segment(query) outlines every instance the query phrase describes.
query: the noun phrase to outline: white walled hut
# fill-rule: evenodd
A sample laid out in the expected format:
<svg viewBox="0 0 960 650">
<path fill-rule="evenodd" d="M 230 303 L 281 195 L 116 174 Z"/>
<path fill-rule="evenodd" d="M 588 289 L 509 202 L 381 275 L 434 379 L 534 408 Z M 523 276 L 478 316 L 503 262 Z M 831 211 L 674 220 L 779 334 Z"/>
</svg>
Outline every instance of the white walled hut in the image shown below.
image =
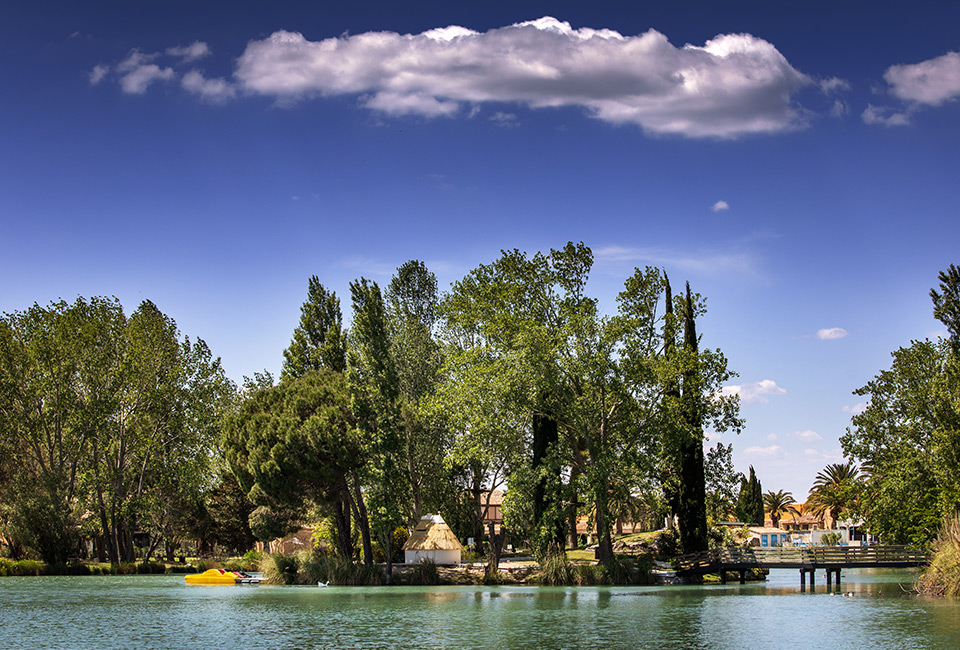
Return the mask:
<svg viewBox="0 0 960 650">
<path fill-rule="evenodd" d="M 405 554 L 405 564 L 415 564 L 427 558 L 438 564 L 459 564 L 463 547 L 453 532 L 440 515 L 424 515 L 417 524 L 414 530 L 403 547 Z"/>
</svg>

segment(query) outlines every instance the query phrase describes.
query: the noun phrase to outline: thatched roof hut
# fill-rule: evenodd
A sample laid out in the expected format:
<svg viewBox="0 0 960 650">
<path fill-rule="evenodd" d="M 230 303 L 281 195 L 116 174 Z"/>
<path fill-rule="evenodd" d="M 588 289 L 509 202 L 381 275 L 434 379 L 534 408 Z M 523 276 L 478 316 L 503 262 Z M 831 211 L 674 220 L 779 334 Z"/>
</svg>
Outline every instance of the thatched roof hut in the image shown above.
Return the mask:
<svg viewBox="0 0 960 650">
<path fill-rule="evenodd" d="M 440 515 L 424 515 L 417 524 L 414 530 L 403 547 L 406 564 L 413 564 L 428 558 L 437 564 L 459 564 L 463 547 L 453 532 Z"/>
</svg>

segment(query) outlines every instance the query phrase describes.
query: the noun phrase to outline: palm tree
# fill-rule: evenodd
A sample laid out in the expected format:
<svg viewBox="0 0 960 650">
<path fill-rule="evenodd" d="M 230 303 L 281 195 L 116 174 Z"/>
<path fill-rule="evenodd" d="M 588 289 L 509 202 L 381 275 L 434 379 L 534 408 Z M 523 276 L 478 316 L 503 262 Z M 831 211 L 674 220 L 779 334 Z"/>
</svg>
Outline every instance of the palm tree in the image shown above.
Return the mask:
<svg viewBox="0 0 960 650">
<path fill-rule="evenodd" d="M 791 492 L 781 490 L 776 492 L 770 490 L 763 494 L 763 500 L 765 508 L 769 513 L 773 528 L 778 528 L 782 516 L 794 510 L 792 506 L 796 502 Z"/>
<path fill-rule="evenodd" d="M 860 476 L 859 470 L 852 461 L 845 464 L 828 464 L 825 469 L 817 474 L 814 484 L 810 492 L 808 502 L 815 514 L 820 515 L 828 513 L 834 524 L 839 520 L 842 511 L 849 508 L 853 504 L 854 498 L 854 487 Z"/>
</svg>

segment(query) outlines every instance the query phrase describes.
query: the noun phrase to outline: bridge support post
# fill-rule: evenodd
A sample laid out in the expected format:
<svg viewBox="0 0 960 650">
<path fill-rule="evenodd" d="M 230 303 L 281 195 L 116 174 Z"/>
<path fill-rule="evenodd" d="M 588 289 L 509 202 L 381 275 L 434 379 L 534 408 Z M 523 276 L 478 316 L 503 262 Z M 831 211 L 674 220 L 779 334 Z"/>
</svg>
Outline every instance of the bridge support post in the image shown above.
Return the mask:
<svg viewBox="0 0 960 650">
<path fill-rule="evenodd" d="M 726 584 L 726 574 L 725 570 L 721 567 L 719 572 L 720 578 L 720 584 Z"/>
<path fill-rule="evenodd" d="M 741 569 L 739 572 L 739 584 L 745 584 L 746 580 L 746 570 Z"/>
<path fill-rule="evenodd" d="M 826 583 L 828 592 L 830 591 L 831 587 L 831 582 L 832 578 L 833 570 L 829 568 L 827 568 L 826 573 Z"/>
<path fill-rule="evenodd" d="M 802 567 L 800 570 L 800 583 L 801 591 L 805 590 L 806 584 L 806 573 L 805 571 Z"/>
<path fill-rule="evenodd" d="M 841 587 L 841 569 L 837 567 L 835 576 L 836 578 L 836 585 L 838 589 Z"/>
</svg>

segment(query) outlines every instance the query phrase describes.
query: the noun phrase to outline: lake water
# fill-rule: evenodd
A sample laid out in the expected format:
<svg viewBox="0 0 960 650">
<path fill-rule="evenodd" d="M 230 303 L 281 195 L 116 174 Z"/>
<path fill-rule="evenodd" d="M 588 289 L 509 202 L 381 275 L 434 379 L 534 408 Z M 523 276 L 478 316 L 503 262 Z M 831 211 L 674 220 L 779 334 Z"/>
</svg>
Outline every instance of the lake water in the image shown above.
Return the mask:
<svg viewBox="0 0 960 650">
<path fill-rule="evenodd" d="M 841 592 L 828 593 L 821 573 L 816 588 L 800 592 L 798 571 L 773 571 L 768 582 L 738 586 L 570 588 L 508 587 L 365 588 L 359 587 L 187 587 L 182 576 L 129 576 L 0 578 L 0 649 L 178 649 L 437 648 L 592 648 L 724 649 L 789 648 L 953 649 L 960 647 L 960 603 L 905 595 L 899 584 L 909 587 L 915 576 L 909 571 L 844 571 Z"/>
</svg>

